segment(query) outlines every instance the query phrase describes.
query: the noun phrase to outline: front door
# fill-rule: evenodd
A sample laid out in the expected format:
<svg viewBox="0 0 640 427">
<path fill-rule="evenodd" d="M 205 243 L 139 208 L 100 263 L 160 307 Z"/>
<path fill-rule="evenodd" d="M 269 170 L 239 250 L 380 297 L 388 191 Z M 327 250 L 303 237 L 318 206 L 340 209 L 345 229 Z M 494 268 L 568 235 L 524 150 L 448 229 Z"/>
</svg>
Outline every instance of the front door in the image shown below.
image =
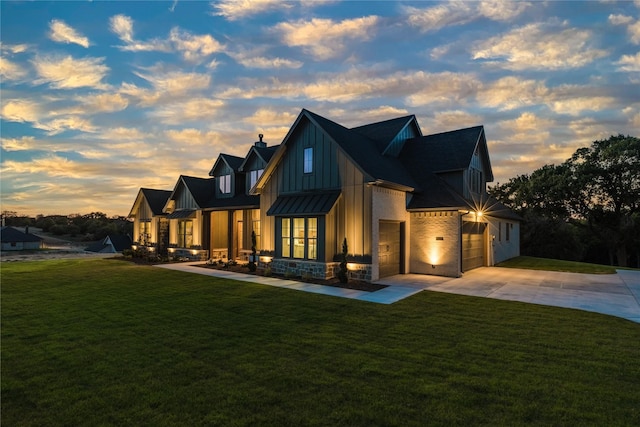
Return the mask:
<svg viewBox="0 0 640 427">
<path fill-rule="evenodd" d="M 379 260 L 379 277 L 385 277 L 395 275 L 401 273 L 402 247 L 401 242 L 401 222 L 379 221 L 379 242 L 378 246 Z"/>
</svg>

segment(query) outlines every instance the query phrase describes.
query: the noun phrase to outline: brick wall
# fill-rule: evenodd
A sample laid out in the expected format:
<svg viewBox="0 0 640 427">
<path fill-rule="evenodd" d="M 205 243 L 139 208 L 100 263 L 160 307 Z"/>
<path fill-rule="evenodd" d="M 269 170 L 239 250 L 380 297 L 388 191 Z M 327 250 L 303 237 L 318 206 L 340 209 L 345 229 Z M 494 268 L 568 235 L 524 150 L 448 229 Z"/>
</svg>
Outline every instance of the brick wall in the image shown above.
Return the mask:
<svg viewBox="0 0 640 427">
<path fill-rule="evenodd" d="M 460 276 L 460 217 L 458 211 L 438 211 L 436 212 L 416 212 L 411 214 L 410 253 L 410 273 L 428 274 L 455 277 Z"/>
</svg>

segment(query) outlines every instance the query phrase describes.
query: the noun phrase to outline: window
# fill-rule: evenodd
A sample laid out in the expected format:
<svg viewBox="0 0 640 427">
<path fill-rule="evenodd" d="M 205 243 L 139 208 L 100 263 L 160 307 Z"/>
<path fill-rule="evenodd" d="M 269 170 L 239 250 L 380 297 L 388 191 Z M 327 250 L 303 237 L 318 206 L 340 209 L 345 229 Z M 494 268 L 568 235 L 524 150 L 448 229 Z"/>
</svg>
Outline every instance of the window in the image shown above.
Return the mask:
<svg viewBox="0 0 640 427">
<path fill-rule="evenodd" d="M 221 175 L 223 176 L 219 176 L 219 187 L 220 193 L 224 194 L 228 194 L 231 193 L 231 175 Z"/>
<path fill-rule="evenodd" d="M 290 228 L 290 218 L 282 218 L 282 257 L 287 258 L 291 257 Z"/>
<path fill-rule="evenodd" d="M 190 248 L 193 244 L 193 220 L 184 220 L 178 222 L 178 247 L 185 248 Z"/>
<path fill-rule="evenodd" d="M 510 241 L 510 229 L 512 225 L 513 224 L 507 223 L 506 222 L 505 233 L 505 239 L 507 242 Z"/>
<path fill-rule="evenodd" d="M 282 257 L 287 258 L 291 257 L 301 259 L 317 259 L 317 252 L 318 218 L 282 218 Z"/>
<path fill-rule="evenodd" d="M 151 223 L 148 221 L 144 221 L 140 223 L 139 234 L 138 243 L 141 245 L 146 245 L 150 243 L 151 234 L 150 233 L 150 227 Z"/>
<path fill-rule="evenodd" d="M 501 242 L 502 240 L 502 223 L 500 222 L 498 222 L 498 241 Z"/>
<path fill-rule="evenodd" d="M 313 148 L 309 147 L 304 149 L 304 173 L 312 173 L 313 171 Z"/>
<path fill-rule="evenodd" d="M 258 169 L 260 170 L 254 170 L 250 171 L 250 188 L 254 187 L 258 180 L 261 176 L 264 170 L 262 169 Z"/>
</svg>

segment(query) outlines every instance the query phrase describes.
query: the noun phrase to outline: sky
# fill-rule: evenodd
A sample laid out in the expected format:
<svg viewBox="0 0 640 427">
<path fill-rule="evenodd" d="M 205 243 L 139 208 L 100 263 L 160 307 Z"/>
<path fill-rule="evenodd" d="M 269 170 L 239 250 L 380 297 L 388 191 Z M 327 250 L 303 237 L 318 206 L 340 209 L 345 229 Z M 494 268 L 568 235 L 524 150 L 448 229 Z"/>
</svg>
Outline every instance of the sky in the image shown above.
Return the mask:
<svg viewBox="0 0 640 427">
<path fill-rule="evenodd" d="M 220 152 L 244 156 L 260 132 L 269 145 L 279 144 L 303 107 L 348 127 L 414 114 L 424 135 L 484 124 L 496 184 L 546 165 L 562 163 L 578 148 L 619 133 L 640 137 L 640 1 L 431 2 L 353 1 L 132 1 L 16 2 L 0 1 L 0 69 L 1 209 L 24 215 L 103 212 L 111 216 L 128 214 L 140 187 L 172 190 L 180 174 L 206 177 Z"/>
</svg>

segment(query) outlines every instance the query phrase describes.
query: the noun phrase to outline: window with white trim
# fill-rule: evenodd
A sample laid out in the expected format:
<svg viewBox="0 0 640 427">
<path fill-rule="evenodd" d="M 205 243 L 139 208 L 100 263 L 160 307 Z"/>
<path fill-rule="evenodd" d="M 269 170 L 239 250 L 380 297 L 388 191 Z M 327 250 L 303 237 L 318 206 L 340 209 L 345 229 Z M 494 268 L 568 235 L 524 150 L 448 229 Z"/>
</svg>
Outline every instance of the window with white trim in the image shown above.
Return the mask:
<svg viewBox="0 0 640 427">
<path fill-rule="evenodd" d="M 259 170 L 254 170 L 250 171 L 250 188 L 253 188 L 262 174 L 264 170 L 262 169 L 257 169 Z"/>
<path fill-rule="evenodd" d="M 231 175 L 223 175 L 218 177 L 219 183 L 219 187 L 220 193 L 224 194 L 228 194 L 231 193 Z"/>
<path fill-rule="evenodd" d="M 193 220 L 179 220 L 178 223 L 178 239 L 177 243 L 178 247 L 185 248 L 190 248 L 193 244 Z"/>
</svg>

